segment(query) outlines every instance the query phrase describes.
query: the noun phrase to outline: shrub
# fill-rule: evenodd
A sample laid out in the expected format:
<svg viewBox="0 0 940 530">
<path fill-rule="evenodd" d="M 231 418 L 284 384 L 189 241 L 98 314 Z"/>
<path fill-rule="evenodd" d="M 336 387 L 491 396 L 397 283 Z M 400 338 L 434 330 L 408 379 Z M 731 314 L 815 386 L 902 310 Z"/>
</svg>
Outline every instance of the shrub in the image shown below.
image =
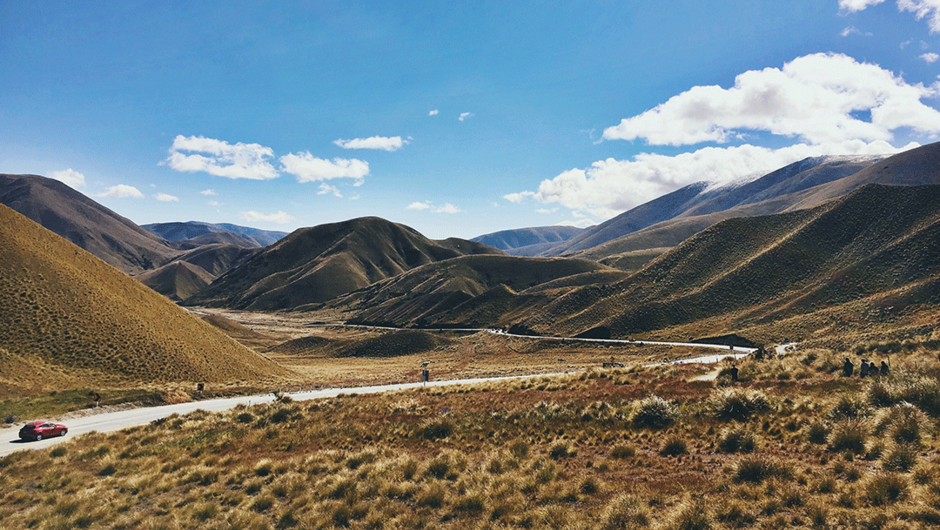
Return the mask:
<svg viewBox="0 0 940 530">
<path fill-rule="evenodd" d="M 613 448 L 610 453 L 611 457 L 619 459 L 630 458 L 635 456 L 636 452 L 635 448 L 630 445 L 618 445 Z"/>
<path fill-rule="evenodd" d="M 242 423 L 250 423 L 254 421 L 254 417 L 251 413 L 247 412 L 241 412 L 235 418 L 237 422 Z"/>
<path fill-rule="evenodd" d="M 517 460 L 522 460 L 529 456 L 530 450 L 529 443 L 523 440 L 515 440 L 509 447 L 509 451 L 512 456 Z"/>
<path fill-rule="evenodd" d="M 555 444 L 550 448 L 549 455 L 553 459 L 566 458 L 574 455 L 574 453 L 571 449 L 567 442 L 560 442 Z"/>
<path fill-rule="evenodd" d="M 650 520 L 647 508 L 638 498 L 632 495 L 623 494 L 613 499 L 605 508 L 602 515 L 602 530 L 627 530 L 643 528 L 647 528 L 650 524 Z"/>
<path fill-rule="evenodd" d="M 682 504 L 678 512 L 674 518 L 672 526 L 678 530 L 706 530 L 712 528 L 712 519 L 705 500 L 700 498 L 694 501 L 687 501 Z"/>
<path fill-rule="evenodd" d="M 427 439 L 432 440 L 448 438 L 454 432 L 455 428 L 454 424 L 449 418 L 443 417 L 445 418 L 428 419 L 421 428 L 421 435 Z"/>
<path fill-rule="evenodd" d="M 715 416 L 720 419 L 731 420 L 744 420 L 755 414 L 763 412 L 770 408 L 770 404 L 766 395 L 758 390 L 738 388 L 725 388 L 713 393 L 709 400 L 709 404 Z"/>
<path fill-rule="evenodd" d="M 678 435 L 673 435 L 668 437 L 659 452 L 660 456 L 676 456 L 686 454 L 688 448 L 686 440 L 682 437 Z"/>
<path fill-rule="evenodd" d="M 734 453 L 738 452 L 747 453 L 753 452 L 756 447 L 756 436 L 751 431 L 744 427 L 739 427 L 731 429 L 724 429 L 719 437 L 718 446 L 720 450 L 726 453 Z"/>
<path fill-rule="evenodd" d="M 920 447 L 922 440 L 922 426 L 927 423 L 927 418 L 918 408 L 906 402 L 902 402 L 880 413 L 875 434 L 887 434 L 890 439 L 899 444 L 912 444 Z"/>
<path fill-rule="evenodd" d="M 865 445 L 869 432 L 868 427 L 864 420 L 852 419 L 841 421 L 835 424 L 832 429 L 829 436 L 829 450 L 839 452 L 844 451 L 848 451 L 856 454 L 861 453 L 865 450 Z"/>
<path fill-rule="evenodd" d="M 859 396 L 855 394 L 843 394 L 829 412 L 827 417 L 834 422 L 849 419 L 855 419 L 869 415 L 870 411 L 865 401 Z"/>
<path fill-rule="evenodd" d="M 917 459 L 917 452 L 916 448 L 905 444 L 898 444 L 886 457 L 883 463 L 884 470 L 895 471 L 908 472 L 916 465 Z"/>
<path fill-rule="evenodd" d="M 808 426 L 806 433 L 807 439 L 810 443 L 817 444 L 822 444 L 826 442 L 828 435 L 828 428 L 822 422 L 816 421 Z"/>
<path fill-rule="evenodd" d="M 644 428 L 652 428 L 657 429 L 666 427 L 673 424 L 678 418 L 678 410 L 675 404 L 657 396 L 652 395 L 637 404 L 637 409 L 632 420 L 634 426 Z"/>
<path fill-rule="evenodd" d="M 878 506 L 904 500 L 908 494 L 908 484 L 906 479 L 902 476 L 896 473 L 886 473 L 882 472 L 875 475 L 869 480 L 865 487 L 866 496 L 871 504 Z"/>
<path fill-rule="evenodd" d="M 783 463 L 772 460 L 750 456 L 740 458 L 737 464 L 735 475 L 735 481 L 740 482 L 744 482 L 759 483 L 766 479 L 775 477 L 782 478 L 788 478 L 792 476 L 792 471 L 791 467 Z"/>
</svg>

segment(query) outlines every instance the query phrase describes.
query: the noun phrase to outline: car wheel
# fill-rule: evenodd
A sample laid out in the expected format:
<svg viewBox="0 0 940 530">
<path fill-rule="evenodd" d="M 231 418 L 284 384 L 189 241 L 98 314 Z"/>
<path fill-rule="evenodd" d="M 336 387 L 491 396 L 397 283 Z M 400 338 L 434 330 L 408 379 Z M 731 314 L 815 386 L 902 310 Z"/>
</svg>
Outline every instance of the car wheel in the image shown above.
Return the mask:
<svg viewBox="0 0 940 530">
<path fill-rule="evenodd" d="M 40 441 L 42 440 L 42 436 L 41 434 L 37 434 L 36 437 L 36 441 Z"/>
<path fill-rule="evenodd" d="M 67 433 L 67 429 L 63 429 L 59 435 L 64 437 Z"/>
</svg>

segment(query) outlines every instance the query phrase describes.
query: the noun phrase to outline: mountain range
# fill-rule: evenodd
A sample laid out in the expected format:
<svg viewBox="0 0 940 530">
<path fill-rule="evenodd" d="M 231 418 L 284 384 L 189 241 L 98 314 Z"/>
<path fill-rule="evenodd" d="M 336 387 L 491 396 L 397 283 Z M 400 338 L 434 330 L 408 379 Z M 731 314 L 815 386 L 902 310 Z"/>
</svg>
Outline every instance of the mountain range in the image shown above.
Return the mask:
<svg viewBox="0 0 940 530">
<path fill-rule="evenodd" d="M 411 327 L 494 326 L 563 335 L 683 338 L 737 333 L 760 343 L 794 336 L 809 340 L 868 330 L 920 328 L 940 317 L 940 143 L 884 158 L 826 157 L 808 159 L 762 176 L 722 186 L 697 182 L 587 230 L 544 227 L 500 232 L 471 240 L 431 240 L 409 227 L 371 216 L 302 229 L 286 234 L 198 222 L 150 224 L 153 234 L 57 181 L 30 175 L 0 175 L 0 202 L 13 209 L 2 208 L 0 287 L 8 298 L 0 319 L 0 366 L 5 374 L 28 374 L 30 369 L 47 371 L 60 381 L 70 373 L 94 373 L 98 376 L 171 380 L 227 380 L 248 374 L 253 378 L 287 377 L 288 372 L 170 303 L 258 311 L 328 311 L 349 321 Z M 512 256 L 485 241 L 514 252 L 561 253 L 548 257 Z M 0 385 L 17 386 L 17 376 L 0 377 Z"/>
</svg>

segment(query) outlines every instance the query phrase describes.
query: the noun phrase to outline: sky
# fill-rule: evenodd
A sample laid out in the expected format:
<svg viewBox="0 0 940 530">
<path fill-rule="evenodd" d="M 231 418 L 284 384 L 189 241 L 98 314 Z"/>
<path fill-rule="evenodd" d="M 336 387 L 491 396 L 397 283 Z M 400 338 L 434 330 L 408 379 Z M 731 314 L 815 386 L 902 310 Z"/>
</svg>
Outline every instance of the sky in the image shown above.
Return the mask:
<svg viewBox="0 0 940 530">
<path fill-rule="evenodd" d="M 372 215 L 411 226 L 431 238 L 471 237 L 506 229 L 563 224 L 588 227 L 695 181 L 723 182 L 765 173 L 809 156 L 889 154 L 936 141 L 940 132 L 940 0 L 798 0 L 489 2 L 228 1 L 97 2 L 0 0 L 0 173 L 42 175 L 62 181 L 138 224 L 196 220 L 284 231 Z"/>
</svg>

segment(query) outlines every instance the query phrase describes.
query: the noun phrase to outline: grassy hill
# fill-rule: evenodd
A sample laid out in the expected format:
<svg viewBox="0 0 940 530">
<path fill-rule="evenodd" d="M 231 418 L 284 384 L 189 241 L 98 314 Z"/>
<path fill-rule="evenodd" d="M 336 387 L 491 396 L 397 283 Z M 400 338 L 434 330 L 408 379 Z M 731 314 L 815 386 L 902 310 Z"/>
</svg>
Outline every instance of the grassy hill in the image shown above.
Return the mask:
<svg viewBox="0 0 940 530">
<path fill-rule="evenodd" d="M 34 175 L 12 175 L 0 174 L 0 203 L 9 207 L 102 259 L 107 263 L 126 273 L 133 273 L 156 268 L 172 260 L 179 252 L 166 241 L 56 180 Z"/>
<path fill-rule="evenodd" d="M 147 271 L 134 277 L 148 287 L 172 300 L 179 301 L 190 297 L 206 287 L 211 283 L 213 276 L 200 267 L 184 261 L 174 261 L 152 271 Z"/>
<path fill-rule="evenodd" d="M 298 230 L 262 251 L 216 280 L 209 288 L 186 302 L 187 304 L 240 309 L 263 310 L 293 309 L 308 304 L 320 303 L 426 264 L 470 254 L 499 254 L 503 252 L 482 244 L 458 239 L 432 241 L 411 228 L 377 218 L 369 217 Z"/>
<path fill-rule="evenodd" d="M 69 383 L 53 373 L 81 374 L 83 385 L 100 384 L 104 381 L 190 381 L 223 382 L 284 377 L 290 375 L 286 370 L 251 351 L 151 290 L 95 257 L 5 206 L 0 206 L 0 289 L 4 297 L 0 314 L 0 349 L 10 361 L 40 367 L 27 383 L 42 389 L 44 381 Z"/>
<path fill-rule="evenodd" d="M 393 323 L 397 325 L 417 325 L 462 324 L 476 326 L 497 324 L 502 315 L 527 299 L 518 293 L 564 278 L 575 277 L 589 273 L 608 271 L 606 267 L 591 261 L 560 258 L 525 258 L 508 256 L 478 255 L 461 257 L 426 265 L 369 286 L 337 301 L 336 305 L 348 307 L 356 316 L 353 321 Z M 595 276 L 591 281 L 599 281 Z"/>
<path fill-rule="evenodd" d="M 553 244 L 566 241 L 582 233 L 585 229 L 569 226 L 548 226 L 506 230 L 476 237 L 471 240 L 509 252 L 517 249 L 536 245 Z"/>
<path fill-rule="evenodd" d="M 938 304 L 940 272 L 940 186 L 900 187 L 869 185 L 850 195 L 812 209 L 770 216 L 730 219 L 709 228 L 653 261 L 642 271 L 600 293 L 594 286 L 575 290 L 555 300 L 551 307 L 537 317 L 529 317 L 533 327 L 545 329 L 550 322 L 554 331 L 575 334 L 599 325 L 608 326 L 617 337 L 703 322 L 700 332 L 715 332 L 802 317 L 826 308 L 863 301 L 869 306 L 881 297 L 903 300 L 894 307 L 895 313 L 925 304 Z M 774 326 L 767 324 L 761 333 L 771 334 Z"/>
<path fill-rule="evenodd" d="M 246 240 L 250 241 L 253 246 L 263 247 L 272 244 L 287 235 L 287 232 L 263 230 L 225 223 L 217 224 L 193 221 L 185 222 L 154 223 L 142 225 L 142 228 L 169 241 L 182 242 L 210 234 L 228 235 L 237 235 Z"/>
</svg>

